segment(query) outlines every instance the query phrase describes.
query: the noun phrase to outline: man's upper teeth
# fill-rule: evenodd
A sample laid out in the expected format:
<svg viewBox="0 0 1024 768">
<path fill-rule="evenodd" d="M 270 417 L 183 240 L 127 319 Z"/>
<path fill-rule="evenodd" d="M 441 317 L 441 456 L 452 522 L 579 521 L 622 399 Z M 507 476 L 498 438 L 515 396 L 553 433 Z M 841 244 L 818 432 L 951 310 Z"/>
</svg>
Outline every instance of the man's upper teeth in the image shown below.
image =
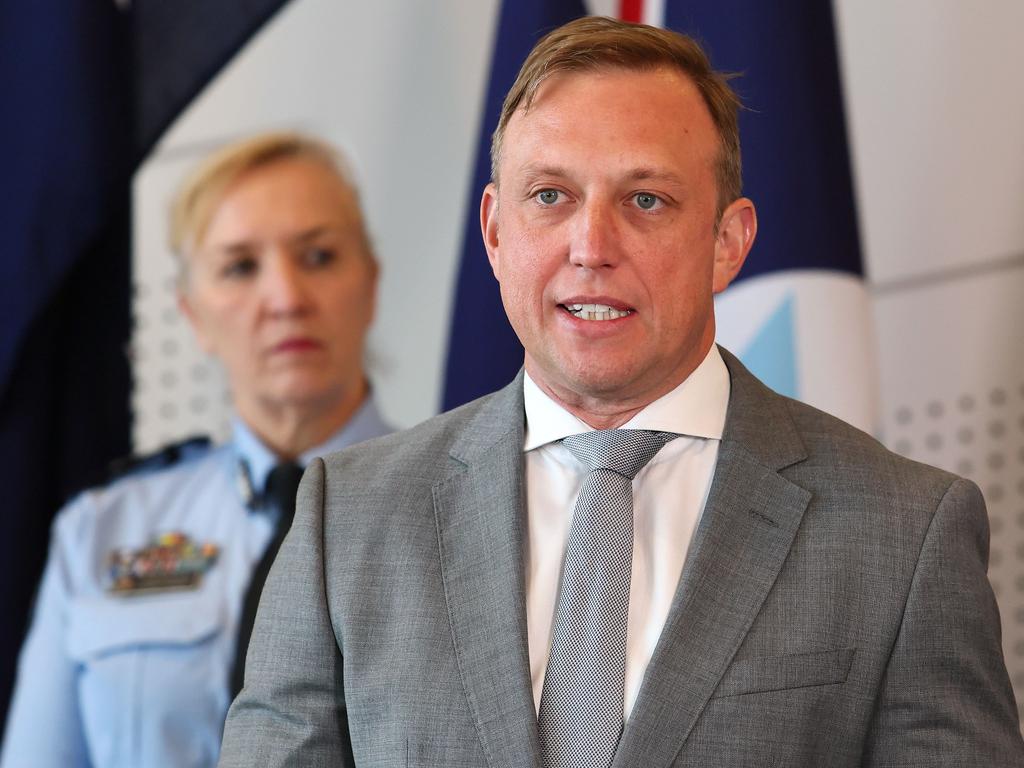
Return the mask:
<svg viewBox="0 0 1024 768">
<path fill-rule="evenodd" d="M 631 310 L 619 310 L 607 305 L 599 304 L 587 304 L 575 303 L 566 305 L 568 310 L 578 318 L 586 320 L 607 320 L 616 319 L 627 316 Z"/>
</svg>

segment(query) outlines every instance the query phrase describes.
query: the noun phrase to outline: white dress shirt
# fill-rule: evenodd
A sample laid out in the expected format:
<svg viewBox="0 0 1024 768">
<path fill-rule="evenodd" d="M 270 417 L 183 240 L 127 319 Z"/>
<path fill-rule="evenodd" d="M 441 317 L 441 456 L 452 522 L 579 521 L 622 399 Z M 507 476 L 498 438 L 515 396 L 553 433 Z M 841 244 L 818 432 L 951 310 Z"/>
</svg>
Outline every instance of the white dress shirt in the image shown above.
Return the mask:
<svg viewBox="0 0 1024 768">
<path fill-rule="evenodd" d="M 670 431 L 683 436 L 668 443 L 634 478 L 634 540 L 628 624 L 624 714 L 628 718 L 637 697 L 645 671 L 663 629 L 696 525 L 702 515 L 717 461 L 730 393 L 729 373 L 714 344 L 705 359 L 678 387 L 644 408 L 620 428 Z M 528 640 L 534 700 L 538 710 L 550 648 L 552 626 L 566 544 L 576 500 L 588 470 L 559 440 L 593 429 L 549 398 L 527 374 L 524 379 L 526 477 L 528 532 L 525 560 Z"/>
</svg>

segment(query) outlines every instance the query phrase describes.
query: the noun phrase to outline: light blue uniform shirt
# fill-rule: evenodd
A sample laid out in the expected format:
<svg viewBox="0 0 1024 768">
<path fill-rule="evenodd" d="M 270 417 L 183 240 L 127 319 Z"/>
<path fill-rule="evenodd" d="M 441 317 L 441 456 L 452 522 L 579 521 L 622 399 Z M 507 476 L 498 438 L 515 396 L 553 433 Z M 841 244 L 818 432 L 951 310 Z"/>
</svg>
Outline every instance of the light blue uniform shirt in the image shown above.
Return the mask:
<svg viewBox="0 0 1024 768">
<path fill-rule="evenodd" d="M 274 520 L 246 507 L 252 496 L 247 488 L 261 489 L 276 458 L 243 423 L 235 421 L 232 442 L 162 470 L 128 476 L 106 487 L 81 494 L 59 513 L 53 525 L 50 550 L 30 629 L 20 655 L 17 682 L 8 718 L 0 768 L 169 768 L 175 766 L 215 766 L 229 700 L 228 681 L 234 659 L 238 621 L 249 578 L 272 535 Z M 219 556 L 194 587 L 112 594 L 109 556 L 115 550 L 139 551 L 165 532 L 186 534 L 194 544 L 214 544 Z M 300 463 L 390 431 L 369 399 L 348 424 L 325 443 L 301 455 Z"/>
</svg>

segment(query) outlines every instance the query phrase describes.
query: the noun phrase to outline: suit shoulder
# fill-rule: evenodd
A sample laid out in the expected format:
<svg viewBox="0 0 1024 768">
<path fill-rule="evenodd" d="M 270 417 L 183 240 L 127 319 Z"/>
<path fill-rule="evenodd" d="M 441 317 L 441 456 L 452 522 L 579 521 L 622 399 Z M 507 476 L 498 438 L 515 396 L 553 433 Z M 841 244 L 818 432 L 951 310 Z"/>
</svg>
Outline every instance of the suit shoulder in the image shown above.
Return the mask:
<svg viewBox="0 0 1024 768">
<path fill-rule="evenodd" d="M 782 398 L 807 449 L 808 457 L 802 466 L 805 472 L 826 472 L 833 481 L 839 482 L 847 478 L 864 487 L 886 488 L 888 492 L 900 495 L 911 493 L 921 498 L 938 501 L 960 477 L 943 469 L 913 460 L 892 451 L 870 434 L 830 414 L 791 398 Z"/>
<path fill-rule="evenodd" d="M 501 392 L 490 394 L 454 409 L 428 419 L 412 427 L 366 441 L 323 457 L 327 474 L 362 472 L 377 474 L 384 472 L 395 472 L 433 478 L 451 464 L 450 453 L 456 444 L 467 439 L 470 425 L 501 396 Z M 485 441 L 497 435 L 482 433 L 477 438 Z"/>
</svg>

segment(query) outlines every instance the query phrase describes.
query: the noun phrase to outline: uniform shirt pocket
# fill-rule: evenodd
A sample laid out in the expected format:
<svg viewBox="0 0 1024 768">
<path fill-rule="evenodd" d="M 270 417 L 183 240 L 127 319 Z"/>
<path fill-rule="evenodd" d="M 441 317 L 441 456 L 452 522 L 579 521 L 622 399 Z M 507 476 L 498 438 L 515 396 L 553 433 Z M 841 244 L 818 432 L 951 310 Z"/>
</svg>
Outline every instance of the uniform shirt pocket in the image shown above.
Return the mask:
<svg viewBox="0 0 1024 768">
<path fill-rule="evenodd" d="M 200 642 L 218 632 L 221 627 L 221 612 L 215 600 L 203 599 L 202 593 L 189 593 L 185 600 L 182 595 L 82 598 L 72 600 L 69 615 L 68 652 L 71 657 L 82 662 L 127 648 L 136 648 L 148 645 L 186 645 Z"/>
<path fill-rule="evenodd" d="M 737 660 L 730 666 L 714 693 L 713 699 L 755 693 L 835 684 L 845 682 L 849 674 L 855 654 L 855 649 L 837 649 L 839 650 L 802 653 L 771 657 L 757 657 Z"/>
<path fill-rule="evenodd" d="M 234 642 L 224 638 L 223 597 L 202 590 L 150 595 L 77 598 L 69 606 L 67 644 L 68 655 L 79 664 L 77 696 L 92 764 L 107 766 L 143 766 L 167 764 L 167 755 L 174 755 L 175 764 L 203 766 L 215 763 L 224 714 L 228 705 L 226 659 Z"/>
</svg>

